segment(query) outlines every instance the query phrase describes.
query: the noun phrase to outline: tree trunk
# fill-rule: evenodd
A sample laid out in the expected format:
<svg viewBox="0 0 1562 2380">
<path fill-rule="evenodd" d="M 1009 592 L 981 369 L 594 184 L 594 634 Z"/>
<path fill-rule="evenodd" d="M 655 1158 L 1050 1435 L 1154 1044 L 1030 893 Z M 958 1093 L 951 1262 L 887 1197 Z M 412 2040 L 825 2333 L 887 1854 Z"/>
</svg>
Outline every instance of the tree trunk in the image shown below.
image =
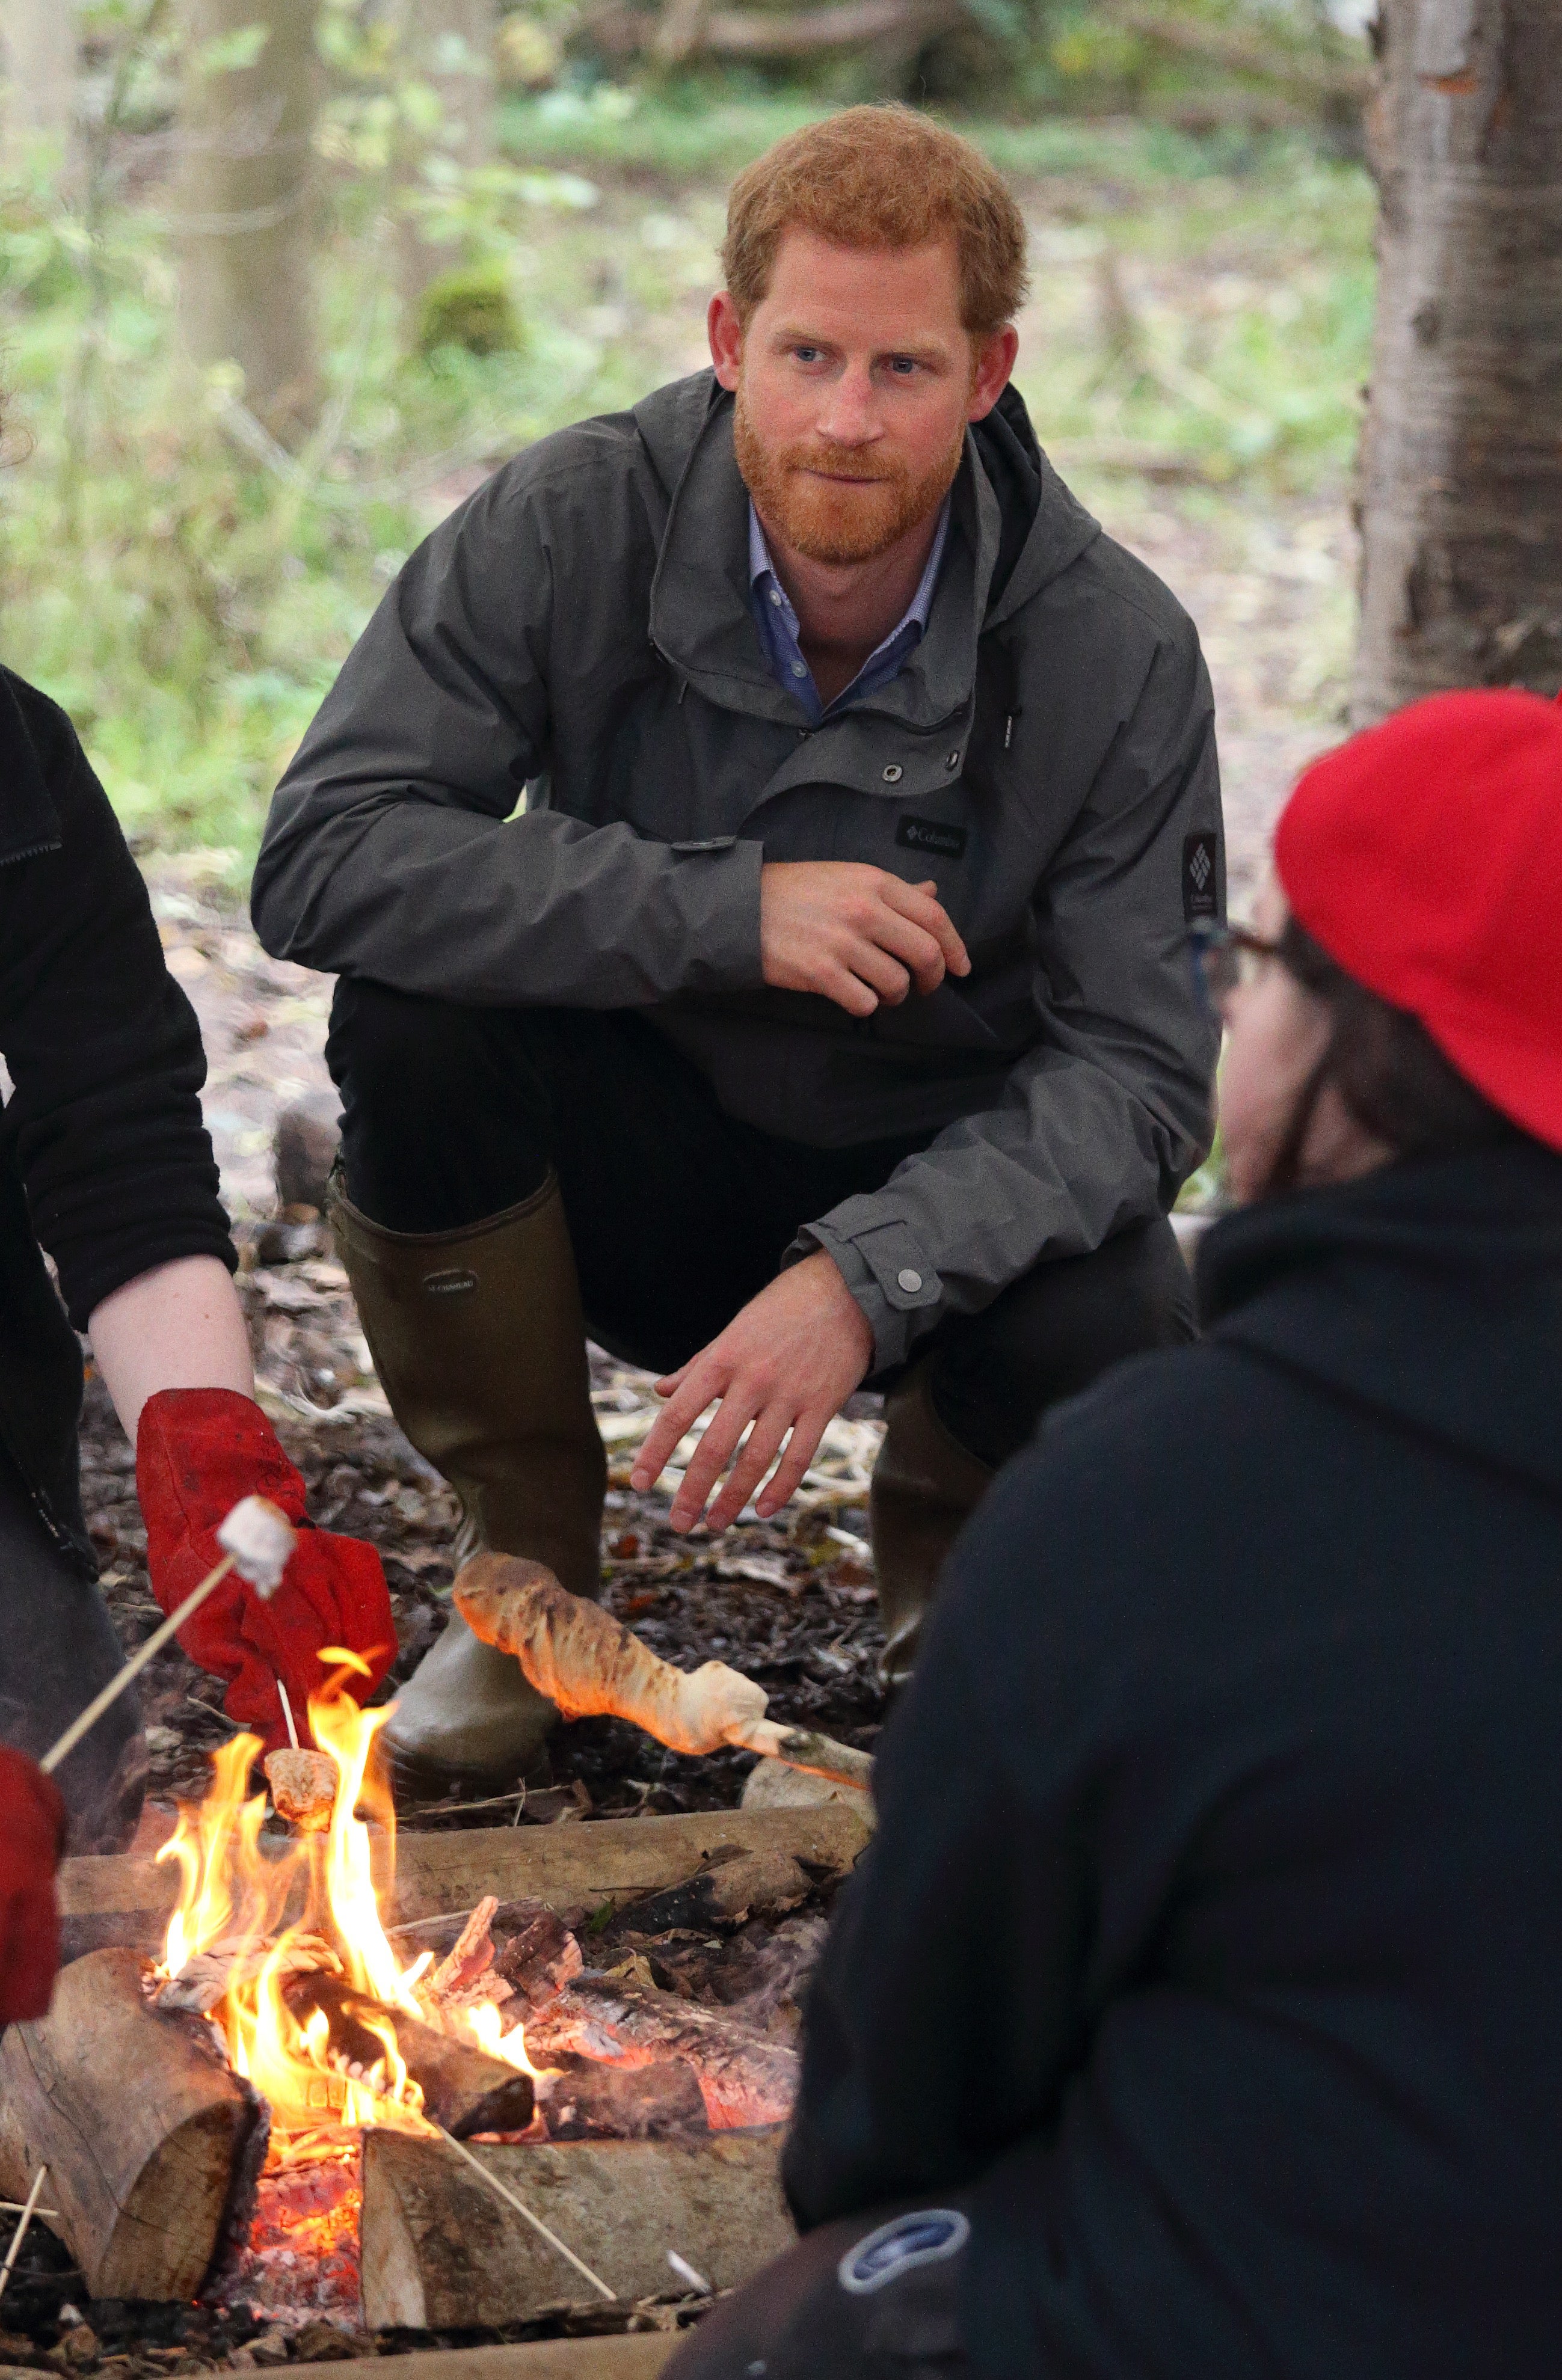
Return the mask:
<svg viewBox="0 0 1562 2380">
<path fill-rule="evenodd" d="M 400 65 L 403 74 L 435 91 L 443 118 L 427 153 L 453 162 L 465 171 L 481 166 L 493 156 L 494 105 L 494 51 L 497 19 L 494 0 L 418 0 L 404 12 Z M 431 238 L 414 205 L 400 219 L 397 264 L 402 300 L 412 317 L 428 285 L 463 261 L 459 245 Z M 408 195 L 415 200 L 422 185 L 417 173 L 411 175 Z"/>
<path fill-rule="evenodd" d="M 313 419 L 320 399 L 311 283 L 313 173 L 311 141 L 319 75 L 314 39 L 316 0 L 183 0 L 184 74 L 180 115 L 180 155 L 174 206 L 180 248 L 180 319 L 188 351 L 200 365 L 236 362 L 244 375 L 244 402 L 283 441 L 297 438 Z M 252 63 L 245 35 L 265 37 Z"/>
<path fill-rule="evenodd" d="M 78 67 L 77 11 L 72 0 L 6 0 L 4 11 L 5 68 L 9 86 L 8 115 L 10 130 L 49 135 L 68 150 L 72 136 Z"/>
<path fill-rule="evenodd" d="M 1363 538 L 1362 624 L 1352 709 L 1364 724 L 1422 695 L 1460 686 L 1519 686 L 1554 694 L 1562 674 L 1562 0 L 1382 0 L 1380 76 L 1369 116 L 1369 154 L 1381 191 L 1379 292 L 1373 385 L 1360 471 L 1359 516 Z"/>
</svg>

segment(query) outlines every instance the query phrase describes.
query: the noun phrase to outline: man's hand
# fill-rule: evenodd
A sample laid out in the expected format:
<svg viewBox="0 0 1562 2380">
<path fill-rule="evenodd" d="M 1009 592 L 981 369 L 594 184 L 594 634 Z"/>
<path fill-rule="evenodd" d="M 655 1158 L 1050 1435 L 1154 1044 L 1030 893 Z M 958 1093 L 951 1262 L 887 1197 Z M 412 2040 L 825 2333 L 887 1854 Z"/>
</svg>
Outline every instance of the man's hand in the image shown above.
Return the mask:
<svg viewBox="0 0 1562 2380">
<path fill-rule="evenodd" d="M 947 972 L 964 977 L 971 965 L 962 941 L 937 898 L 934 880 L 912 886 L 891 873 L 865 864 L 843 862 L 772 863 L 763 865 L 761 876 L 761 952 L 764 981 L 775 987 L 822 994 L 858 1017 L 872 1015 L 881 1004 L 900 1004 L 913 985 L 923 995 L 935 990 Z"/>
<path fill-rule="evenodd" d="M 790 1432 L 786 1456 L 756 1503 L 761 1516 L 768 1518 L 787 1502 L 803 1477 L 829 1421 L 869 1370 L 873 1354 L 872 1330 L 831 1257 L 821 1251 L 794 1264 L 746 1305 L 720 1335 L 678 1371 L 656 1382 L 657 1392 L 670 1401 L 641 1451 L 630 1479 L 637 1491 L 651 1489 L 689 1424 L 714 1401 L 720 1401 L 670 1509 L 672 1524 L 682 1531 L 696 1524 L 749 1424 L 753 1427 L 707 1518 L 713 1530 L 724 1529 L 745 1506 Z M 871 869 L 842 868 L 843 874 L 873 875 Z"/>
</svg>

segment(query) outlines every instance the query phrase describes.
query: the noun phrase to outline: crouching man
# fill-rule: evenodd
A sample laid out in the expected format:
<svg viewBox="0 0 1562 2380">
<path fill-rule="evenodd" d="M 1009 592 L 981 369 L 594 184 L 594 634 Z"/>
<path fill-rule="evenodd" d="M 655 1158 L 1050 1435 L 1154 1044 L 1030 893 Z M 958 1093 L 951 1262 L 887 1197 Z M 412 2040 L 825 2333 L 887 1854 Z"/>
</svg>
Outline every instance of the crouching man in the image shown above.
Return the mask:
<svg viewBox="0 0 1562 2380">
<path fill-rule="evenodd" d="M 1206 1147 L 1214 1037 L 1182 949 L 1187 920 L 1220 905 L 1220 815 L 1210 690 L 1192 626 L 1161 583 L 1106 538 L 1057 480 L 1009 382 L 1024 277 L 1024 225 L 1004 185 L 965 142 L 903 108 L 855 108 L 782 142 L 738 178 L 709 325 L 714 368 L 540 443 L 497 474 L 409 560 L 351 656 L 276 795 L 254 883 L 254 919 L 269 951 L 340 975 L 329 1052 L 345 1107 L 338 1234 L 379 1372 L 404 1430 L 459 1491 L 467 1538 L 546 1560 L 577 1593 L 596 1591 L 604 1460 L 589 1402 L 584 1335 L 663 1373 L 667 1403 L 635 1475 L 647 1487 L 697 1415 L 718 1405 L 674 1503 L 677 1524 L 776 1511 L 799 1485 L 830 1416 L 865 1378 L 890 1391 L 872 1516 L 891 1680 L 907 1674 L 934 1575 L 958 1525 L 1043 1410 L 1123 1355 L 1187 1335 L 1189 1305 L 1165 1208 Z M 456 1621 L 404 1694 L 392 1741 L 403 1765 L 440 1776 L 515 1776 L 540 1750 L 549 1709 Z"/>
</svg>

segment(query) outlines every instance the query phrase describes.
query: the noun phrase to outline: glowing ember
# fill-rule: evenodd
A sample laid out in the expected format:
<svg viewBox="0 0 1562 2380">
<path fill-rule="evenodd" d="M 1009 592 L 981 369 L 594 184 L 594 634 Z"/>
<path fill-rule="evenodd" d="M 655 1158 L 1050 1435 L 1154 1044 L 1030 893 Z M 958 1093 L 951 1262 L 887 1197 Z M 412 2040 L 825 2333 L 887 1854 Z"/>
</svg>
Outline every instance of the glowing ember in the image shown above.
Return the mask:
<svg viewBox="0 0 1562 2380">
<path fill-rule="evenodd" d="M 220 2272 L 212 2295 L 226 2303 L 245 2303 L 267 2317 L 291 2323 L 323 2315 L 355 2325 L 361 2317 L 360 2241 L 361 2202 L 361 2151 L 360 2135 L 326 2133 L 299 2137 L 286 2155 L 274 2151 L 262 2175 L 249 2238 Z"/>
<path fill-rule="evenodd" d="M 389 1792 L 369 1770 L 373 1742 L 391 1710 L 361 1710 L 341 1689 L 342 1670 L 309 1706 L 312 1735 L 336 1778 L 328 1829 L 306 1832 L 276 1858 L 260 1846 L 266 1796 L 247 1794 L 249 1774 L 262 1747 L 254 1736 L 239 1735 L 214 1756 L 214 1786 L 202 1804 L 180 1806 L 177 1832 L 157 1856 L 181 1867 L 180 1896 L 153 1981 L 169 1991 L 169 2000 L 208 2008 L 235 2071 L 250 2080 L 272 2108 L 274 2157 L 286 2166 L 295 2135 L 379 2125 L 427 2132 L 421 2088 L 407 2071 L 391 2022 L 361 2010 L 360 2022 L 381 2046 L 379 2057 L 348 2067 L 331 2043 L 328 2017 L 318 2008 L 295 2015 L 282 1987 L 301 1968 L 337 1967 L 358 1991 L 524 2071 L 531 2071 L 519 2024 L 506 2028 L 498 2008 L 510 1987 L 493 1973 L 486 1903 L 436 1973 L 430 1952 L 405 1965 L 384 1933 L 374 1874 L 377 1834 L 383 1878 L 394 1876 L 395 1816 Z M 302 1898 L 302 1916 L 284 1924 L 289 1903 Z"/>
</svg>

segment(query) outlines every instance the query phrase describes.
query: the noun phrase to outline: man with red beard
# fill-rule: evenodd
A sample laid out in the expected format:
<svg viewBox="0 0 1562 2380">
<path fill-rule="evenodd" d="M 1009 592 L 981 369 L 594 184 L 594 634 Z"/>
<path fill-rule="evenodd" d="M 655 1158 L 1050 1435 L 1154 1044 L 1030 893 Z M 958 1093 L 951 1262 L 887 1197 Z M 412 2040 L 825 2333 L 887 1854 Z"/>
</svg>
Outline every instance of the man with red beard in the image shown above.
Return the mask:
<svg viewBox="0 0 1562 2380">
<path fill-rule="evenodd" d="M 1006 187 L 970 146 L 906 108 L 854 108 L 781 142 L 734 185 L 707 370 L 541 442 L 496 474 L 410 558 L 355 650 L 277 792 L 254 883 L 254 919 L 270 951 L 339 975 L 329 1053 L 345 1105 L 334 1221 L 380 1375 L 404 1430 L 458 1491 L 462 1554 L 482 1544 L 543 1560 L 578 1594 L 597 1591 L 604 1458 L 590 1404 L 585 1337 L 660 1372 L 666 1403 L 633 1475 L 648 1488 L 699 1414 L 716 1407 L 671 1506 L 676 1526 L 777 1512 L 801 1481 L 829 1419 L 863 1382 L 887 1393 L 872 1518 L 890 1682 L 907 1675 L 941 1556 L 998 1464 L 1028 1439 L 1042 1411 L 1122 1355 L 1189 1335 L 1190 1301 L 1165 1210 L 1206 1148 L 1214 1038 L 1182 948 L 1189 922 L 1221 911 L 1223 871 L 1211 693 L 1192 625 L 1162 584 L 1101 532 L 1047 464 L 1010 379 L 1024 280 L 1024 225 Z M 390 1739 L 404 1775 L 508 1780 L 538 1767 L 551 1710 L 457 1618 L 405 1691 Z"/>
</svg>

